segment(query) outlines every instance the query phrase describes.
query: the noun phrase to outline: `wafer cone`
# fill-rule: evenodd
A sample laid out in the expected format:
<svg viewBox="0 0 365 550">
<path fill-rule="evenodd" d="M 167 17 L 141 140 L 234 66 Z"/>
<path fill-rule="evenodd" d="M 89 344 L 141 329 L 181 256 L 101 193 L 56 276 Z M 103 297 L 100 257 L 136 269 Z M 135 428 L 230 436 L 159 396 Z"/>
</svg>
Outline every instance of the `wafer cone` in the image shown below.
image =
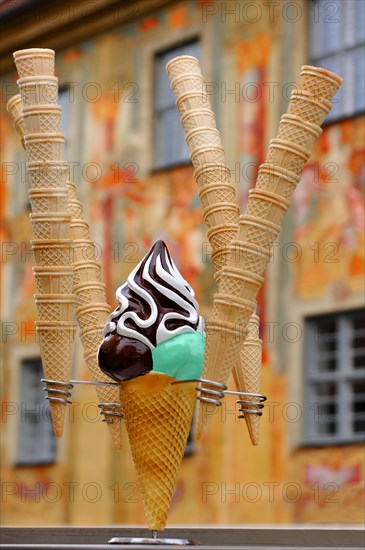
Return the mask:
<svg viewBox="0 0 365 550">
<path fill-rule="evenodd" d="M 49 161 L 64 161 L 64 144 L 65 142 L 63 134 L 26 134 L 24 139 L 27 153 L 28 162 L 38 162 L 42 163 Z"/>
<path fill-rule="evenodd" d="M 27 172 L 30 178 L 32 189 L 66 188 L 66 183 L 69 178 L 69 167 L 67 163 L 63 161 L 49 161 L 39 160 L 41 161 L 29 162 L 27 164 Z"/>
<path fill-rule="evenodd" d="M 249 191 L 249 199 L 247 209 L 247 215 L 271 222 L 273 224 L 280 224 L 290 204 L 290 202 L 279 195 L 265 190 L 258 190 L 254 189 Z"/>
<path fill-rule="evenodd" d="M 172 496 L 179 468 L 183 457 L 187 439 L 191 425 L 196 401 L 196 382 L 171 384 L 176 380 L 166 375 L 152 372 L 146 375 L 120 384 L 121 399 L 124 417 L 143 500 L 149 530 L 164 530 Z"/>
<path fill-rule="evenodd" d="M 69 383 L 71 371 L 74 338 L 76 326 L 75 322 L 57 322 L 37 321 L 36 328 L 39 339 L 43 367 L 45 378 L 50 380 Z M 66 403 L 59 401 L 50 400 L 50 405 L 53 424 L 56 437 L 61 437 L 65 418 Z M 66 388 L 51 383 L 47 385 L 48 389 L 59 390 L 65 390 Z M 54 391 L 48 395 L 62 400 L 66 395 Z"/>
<path fill-rule="evenodd" d="M 208 146 L 221 147 L 221 143 L 220 134 L 217 129 L 210 127 L 199 127 L 194 129 L 190 130 L 186 133 L 186 141 L 189 147 L 192 155 L 197 148 Z"/>
<path fill-rule="evenodd" d="M 45 212 L 43 213 L 38 213 L 30 214 L 31 221 L 34 237 L 37 239 L 68 239 L 70 235 L 70 223 L 71 217 L 68 212 Z"/>
<path fill-rule="evenodd" d="M 17 94 L 12 97 L 6 104 L 6 108 L 12 117 L 14 127 L 21 138 L 22 145 L 25 146 L 24 140 L 24 136 L 26 132 L 26 128 L 22 112 L 23 105 L 22 102 L 21 95 Z"/>
<path fill-rule="evenodd" d="M 275 139 L 271 139 L 268 154 L 266 160 L 266 162 L 279 165 L 284 168 L 295 173 L 299 173 L 309 158 L 310 152 L 306 149 L 287 140 Z"/>
<path fill-rule="evenodd" d="M 181 117 L 181 124 L 187 134 L 189 131 L 199 127 L 203 127 L 216 128 L 216 122 L 214 112 L 209 108 L 201 108 L 203 109 L 190 110 L 184 113 Z"/>
<path fill-rule="evenodd" d="M 321 101 L 317 101 L 308 91 L 296 89 L 292 91 L 288 108 L 288 114 L 292 114 L 297 116 L 303 120 L 316 125 L 320 126 L 331 109 L 331 103 L 327 100 L 322 99 Z"/>
<path fill-rule="evenodd" d="M 55 61 L 54 63 L 55 55 L 55 50 L 39 48 L 31 48 L 29 49 L 19 50 L 13 53 L 15 64 L 20 78 L 30 76 L 54 76 Z"/>
<path fill-rule="evenodd" d="M 93 380 L 97 382 L 110 383 L 106 385 L 96 387 L 99 405 L 104 412 L 114 445 L 118 451 L 121 447 L 121 417 L 116 414 L 108 414 L 108 412 L 118 412 L 120 403 L 119 391 L 118 387 L 110 384 L 111 380 L 98 368 L 97 355 L 97 350 L 103 338 L 103 330 L 110 312 L 110 307 L 107 303 L 106 294 L 106 287 L 101 281 L 101 268 L 100 263 L 96 261 L 96 251 L 94 243 L 90 239 L 89 224 L 83 220 L 82 206 L 78 199 L 75 183 L 67 182 L 68 196 L 68 207 L 71 213 L 71 221 L 70 228 L 73 239 L 73 263 L 75 271 L 74 282 L 74 291 L 77 303 L 76 318 L 81 328 L 80 336 L 84 352 L 85 361 Z"/>
<path fill-rule="evenodd" d="M 74 270 L 73 266 L 50 266 L 46 267 L 42 266 L 36 266 L 33 268 L 38 292 L 42 294 L 72 294 L 73 288 Z"/>
<path fill-rule="evenodd" d="M 71 321 L 74 321 L 75 305 L 76 300 L 74 294 L 35 294 L 35 301 L 40 321 L 41 320 L 58 322 Z"/>
<path fill-rule="evenodd" d="M 320 101 L 325 100 L 331 100 L 336 93 L 343 80 L 340 76 L 332 72 L 322 68 L 306 65 L 301 68 L 300 77 L 300 87 L 301 89 L 309 92 L 313 98 Z"/>
<path fill-rule="evenodd" d="M 192 56 L 184 55 L 175 58 L 168 62 L 166 66 L 166 70 L 171 80 L 177 78 L 183 74 L 194 74 L 201 75 L 200 65 L 198 59 Z"/>
<path fill-rule="evenodd" d="M 23 108 L 30 106 L 50 104 L 53 105 L 57 104 L 58 98 L 58 78 L 53 76 L 31 76 L 21 78 L 17 81 L 23 104 Z"/>
<path fill-rule="evenodd" d="M 299 175 L 293 172 L 291 172 L 280 166 L 273 164 L 265 163 L 260 166 L 256 183 L 255 189 L 268 191 L 280 195 L 286 199 L 290 199 L 291 196 L 299 181 Z"/>
<path fill-rule="evenodd" d="M 300 117 L 292 114 L 284 114 L 281 119 L 277 136 L 278 139 L 287 140 L 307 149 L 309 149 L 322 132 L 322 129 L 318 126 L 302 120 Z"/>
<path fill-rule="evenodd" d="M 41 105 L 33 105 L 23 108 L 23 116 L 27 133 L 31 134 L 34 133 L 55 133 L 57 134 L 61 132 L 62 114 L 62 109 L 60 105 L 52 104 Z"/>
<path fill-rule="evenodd" d="M 233 224 L 237 226 L 238 219 L 240 211 L 239 206 L 234 202 L 219 202 L 210 205 L 204 209 L 203 214 L 209 228 L 214 228 L 219 225 L 229 225 Z"/>
<path fill-rule="evenodd" d="M 241 392 L 260 394 L 261 388 L 262 354 L 262 340 L 246 338 L 240 349 L 239 358 L 233 372 L 237 390 Z M 258 445 L 259 435 L 259 425 L 260 415 L 246 413 L 244 416 L 253 445 Z M 253 406 L 245 405 L 245 409 L 250 409 L 257 410 L 257 407 Z M 249 397 L 242 398 L 248 401 L 257 401 L 257 399 Z"/>
<path fill-rule="evenodd" d="M 72 239 L 62 239 L 64 240 L 55 239 L 51 240 L 47 239 L 46 240 L 34 239 L 31 242 L 35 257 L 36 263 L 39 266 L 67 266 L 72 264 Z"/>
<path fill-rule="evenodd" d="M 280 231 L 280 225 L 271 222 L 261 218 L 259 218 L 246 214 L 239 217 L 239 225 L 237 237 L 238 240 L 243 242 L 248 240 L 252 243 L 270 249 Z"/>
<path fill-rule="evenodd" d="M 235 203 L 236 194 L 235 189 L 231 184 L 227 183 L 212 183 L 202 186 L 199 190 L 199 196 L 204 207 L 206 208 L 209 206 L 222 203 Z"/>
<path fill-rule="evenodd" d="M 32 213 L 43 213 L 45 214 L 50 212 L 55 213 L 67 212 L 67 190 L 64 186 L 58 188 L 31 189 L 28 191 L 30 200 Z"/>
<path fill-rule="evenodd" d="M 193 91 L 197 91 L 205 94 L 205 84 L 202 76 L 196 73 L 186 73 L 171 80 L 171 87 L 176 95 L 180 95 L 186 92 Z"/>
</svg>

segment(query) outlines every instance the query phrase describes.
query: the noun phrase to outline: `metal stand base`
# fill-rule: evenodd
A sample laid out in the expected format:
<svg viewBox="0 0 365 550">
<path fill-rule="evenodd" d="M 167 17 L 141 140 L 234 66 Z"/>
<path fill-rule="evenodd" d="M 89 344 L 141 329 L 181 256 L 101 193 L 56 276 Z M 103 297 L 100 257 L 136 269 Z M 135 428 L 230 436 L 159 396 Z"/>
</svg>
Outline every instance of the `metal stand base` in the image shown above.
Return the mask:
<svg viewBox="0 0 365 550">
<path fill-rule="evenodd" d="M 181 539 L 154 538 L 132 537 L 116 537 L 109 540 L 107 543 L 117 545 L 143 545 L 141 544 L 150 545 L 155 545 L 178 546 L 187 546 L 200 545 L 200 542 L 195 540 Z"/>
</svg>

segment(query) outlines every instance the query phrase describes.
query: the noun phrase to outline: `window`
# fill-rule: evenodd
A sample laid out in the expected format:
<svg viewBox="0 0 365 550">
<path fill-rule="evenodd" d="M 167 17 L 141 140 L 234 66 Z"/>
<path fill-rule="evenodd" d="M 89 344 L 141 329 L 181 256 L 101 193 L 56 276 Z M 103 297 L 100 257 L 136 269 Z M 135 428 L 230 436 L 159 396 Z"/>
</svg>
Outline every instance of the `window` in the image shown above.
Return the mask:
<svg viewBox="0 0 365 550">
<path fill-rule="evenodd" d="M 311 0 L 309 15 L 310 35 L 310 48 L 309 55 L 311 64 L 325 68 L 338 74 L 343 77 L 344 81 L 333 101 L 333 107 L 326 120 L 330 122 L 360 113 L 365 110 L 365 3 L 361 0 Z"/>
<path fill-rule="evenodd" d="M 153 131 L 154 169 L 163 169 L 190 162 L 189 151 L 185 141 L 184 131 L 180 123 L 180 114 L 176 107 L 175 100 L 175 96 L 170 86 L 170 81 L 165 68 L 168 61 L 177 56 L 182 55 L 190 55 L 200 58 L 200 43 L 196 40 L 184 45 L 156 54 L 154 61 L 154 96 Z"/>
<path fill-rule="evenodd" d="M 45 393 L 41 381 L 43 374 L 41 358 L 23 360 L 21 366 L 20 419 L 20 424 L 18 436 L 18 442 L 17 463 L 19 466 L 24 465 L 35 465 L 55 462 L 56 456 L 56 441 L 53 430 L 48 401 L 45 400 Z"/>
<path fill-rule="evenodd" d="M 306 320 L 305 402 L 305 410 L 307 411 L 306 438 L 307 443 L 314 443 L 325 444 L 335 442 L 354 442 L 363 440 L 365 433 L 365 315 L 359 309 L 351 312 L 322 316 Z"/>
</svg>

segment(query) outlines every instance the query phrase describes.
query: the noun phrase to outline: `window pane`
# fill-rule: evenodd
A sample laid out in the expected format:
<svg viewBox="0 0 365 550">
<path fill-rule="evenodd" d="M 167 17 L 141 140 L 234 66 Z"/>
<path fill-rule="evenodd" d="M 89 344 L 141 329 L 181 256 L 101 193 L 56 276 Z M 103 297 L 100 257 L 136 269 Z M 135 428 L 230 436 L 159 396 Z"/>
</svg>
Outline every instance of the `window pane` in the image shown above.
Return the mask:
<svg viewBox="0 0 365 550">
<path fill-rule="evenodd" d="M 166 64 L 173 58 L 180 55 L 192 55 L 200 59 L 200 45 L 198 40 L 176 47 L 155 56 L 154 77 L 154 134 L 153 138 L 154 154 L 154 167 L 160 169 L 179 164 L 185 163 L 189 161 L 189 150 L 185 142 L 185 138 L 183 129 L 180 123 L 180 114 L 175 105 L 175 97 L 170 85 L 170 81 L 166 72 Z"/>
<path fill-rule="evenodd" d="M 18 437 L 18 455 L 17 462 L 20 464 L 36 464 L 54 462 L 56 455 L 56 442 L 50 415 L 49 405 L 46 400 L 42 385 L 40 381 L 43 376 L 43 371 L 40 359 L 31 359 L 23 361 L 21 371 L 21 419 Z"/>
<path fill-rule="evenodd" d="M 352 410 L 353 416 L 352 414 L 353 433 L 360 433 L 365 432 L 365 382 L 362 381 L 352 382 L 352 391 L 353 395 Z"/>
<path fill-rule="evenodd" d="M 316 370 L 322 372 L 333 371 L 337 369 L 337 349 L 338 345 L 337 324 L 334 319 L 325 319 L 317 323 L 316 332 L 316 347 L 314 357 L 316 364 Z"/>
<path fill-rule="evenodd" d="M 352 325 L 352 340 L 351 344 L 352 346 L 353 352 L 352 359 L 353 357 L 352 365 L 354 369 L 361 368 L 365 368 L 365 318 L 359 317 L 354 319 Z"/>
<path fill-rule="evenodd" d="M 337 386 L 333 383 L 320 383 L 315 386 L 314 393 L 316 401 L 317 413 L 316 421 L 317 419 L 317 435 L 325 435 L 336 434 L 338 430 L 337 421 L 337 414 L 338 410 L 336 401 L 337 397 Z"/>
</svg>

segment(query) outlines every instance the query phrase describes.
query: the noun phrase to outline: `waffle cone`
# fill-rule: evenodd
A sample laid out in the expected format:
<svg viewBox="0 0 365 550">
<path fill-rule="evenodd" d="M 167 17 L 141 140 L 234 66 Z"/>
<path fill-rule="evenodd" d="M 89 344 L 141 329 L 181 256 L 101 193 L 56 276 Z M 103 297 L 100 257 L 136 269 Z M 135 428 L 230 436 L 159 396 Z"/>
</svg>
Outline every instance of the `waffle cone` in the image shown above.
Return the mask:
<svg viewBox="0 0 365 550">
<path fill-rule="evenodd" d="M 37 321 L 36 328 L 39 339 L 43 369 L 45 378 L 50 380 L 68 383 L 70 379 L 72 362 L 73 346 L 76 324 L 72 322 L 56 322 L 54 323 Z M 65 416 L 66 404 L 50 400 L 50 406 L 54 430 L 56 437 L 61 437 L 63 430 Z M 61 387 L 50 383 L 46 386 L 50 389 L 59 389 Z M 64 398 L 63 394 L 51 393 L 52 396 L 58 398 Z"/>
<path fill-rule="evenodd" d="M 316 139 L 321 135 L 322 129 L 318 126 L 302 120 L 300 117 L 292 114 L 284 114 L 281 119 L 277 136 L 278 139 L 287 140 L 307 149 L 311 147 Z"/>
<path fill-rule="evenodd" d="M 203 127 L 216 128 L 216 124 L 214 112 L 210 109 L 198 109 L 187 111 L 181 118 L 181 124 L 186 134 L 191 130 L 199 127 Z"/>
<path fill-rule="evenodd" d="M 214 228 L 219 225 L 228 224 L 233 224 L 237 225 L 240 212 L 239 206 L 234 202 L 229 202 L 227 203 L 223 202 L 213 204 L 204 209 L 203 214 L 207 224 L 208 228 Z"/>
<path fill-rule="evenodd" d="M 343 80 L 341 77 L 334 73 L 325 69 L 306 65 L 301 68 L 300 77 L 300 88 L 308 92 L 317 100 L 330 100 L 336 93 Z"/>
<path fill-rule="evenodd" d="M 286 199 L 290 199 L 290 198 L 300 179 L 296 173 L 288 171 L 277 165 L 266 163 L 260 166 L 255 188 L 258 190 L 263 190 L 271 192 L 281 196 Z"/>
<path fill-rule="evenodd" d="M 48 76 L 53 76 L 55 65 L 55 53 L 52 49 L 34 48 L 28 48 L 30 49 L 19 50 L 13 53 L 14 58 L 19 77 L 43 75 Z"/>
<path fill-rule="evenodd" d="M 235 188 L 231 184 L 227 183 L 211 183 L 203 186 L 199 189 L 199 194 L 203 207 L 206 208 L 212 205 L 219 203 L 230 203 L 235 202 L 236 195 Z"/>
<path fill-rule="evenodd" d="M 249 191 L 249 198 L 247 208 L 247 215 L 270 222 L 279 227 L 278 234 L 280 229 L 280 224 L 286 212 L 290 205 L 290 202 L 282 197 L 268 191 L 253 189 Z"/>
<path fill-rule="evenodd" d="M 164 530 L 172 496 L 179 468 L 182 460 L 187 439 L 191 425 L 196 401 L 195 383 L 170 384 L 176 380 L 163 374 L 149 373 L 150 374 L 120 384 L 121 399 L 124 417 L 143 500 L 149 530 Z"/>
<path fill-rule="evenodd" d="M 320 126 L 331 109 L 331 103 L 327 100 L 316 101 L 310 93 L 311 92 L 296 89 L 292 92 L 288 108 L 288 114 L 296 115 L 303 120 L 316 125 Z"/>
<path fill-rule="evenodd" d="M 72 294 L 73 288 L 74 267 L 70 266 L 50 266 L 46 267 L 42 266 L 35 266 L 33 269 L 37 287 L 37 291 L 41 294 Z"/>
<path fill-rule="evenodd" d="M 234 369 L 234 377 L 238 391 L 253 393 L 260 393 L 261 387 L 262 355 L 262 342 L 258 339 L 249 339 L 247 338 L 240 348 L 239 357 Z M 245 419 L 253 445 L 258 445 L 259 433 L 259 423 L 260 415 L 245 413 Z M 246 397 L 243 399 L 254 401 L 254 398 Z M 251 409 L 256 409 L 248 405 L 244 408 Z"/>
<path fill-rule="evenodd" d="M 246 333 L 242 326 L 229 322 L 218 320 L 207 321 L 206 328 L 206 340 L 203 371 L 202 378 L 226 384 L 232 371 L 232 364 L 235 366 L 241 344 L 245 337 Z M 200 401 L 199 404 L 196 435 L 198 439 L 204 435 L 208 420 L 217 408 L 214 405 Z"/>
</svg>

